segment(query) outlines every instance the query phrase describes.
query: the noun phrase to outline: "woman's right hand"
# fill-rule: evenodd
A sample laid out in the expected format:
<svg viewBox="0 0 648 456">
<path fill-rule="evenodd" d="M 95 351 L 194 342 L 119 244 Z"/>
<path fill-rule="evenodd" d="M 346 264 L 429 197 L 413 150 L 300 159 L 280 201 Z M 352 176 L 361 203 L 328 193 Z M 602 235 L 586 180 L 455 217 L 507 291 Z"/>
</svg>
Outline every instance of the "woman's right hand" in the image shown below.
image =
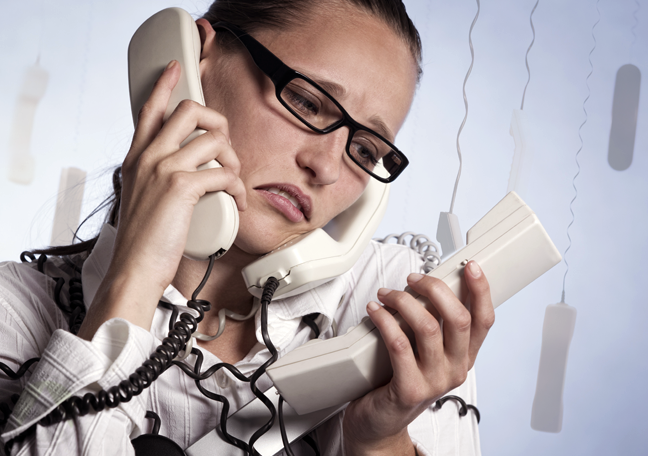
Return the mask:
<svg viewBox="0 0 648 456">
<path fill-rule="evenodd" d="M 181 102 L 165 123 L 163 119 L 172 91 L 179 79 L 181 69 L 177 61 L 172 61 L 156 83 L 149 98 L 140 111 L 131 147 L 122 165 L 122 187 L 118 226 L 112 262 L 78 335 L 89 340 L 101 324 L 111 318 L 120 317 L 149 330 L 159 297 L 174 278 L 184 250 L 193 210 L 200 197 L 208 192 L 225 191 L 234 197 L 239 210 L 246 209 L 246 195 L 244 185 L 239 177 L 240 163 L 230 143 L 227 119 L 216 111 L 188 100 Z M 198 127 L 207 131 L 180 149 L 180 144 Z M 197 171 L 195 168 L 215 158 L 223 167 Z"/>
</svg>

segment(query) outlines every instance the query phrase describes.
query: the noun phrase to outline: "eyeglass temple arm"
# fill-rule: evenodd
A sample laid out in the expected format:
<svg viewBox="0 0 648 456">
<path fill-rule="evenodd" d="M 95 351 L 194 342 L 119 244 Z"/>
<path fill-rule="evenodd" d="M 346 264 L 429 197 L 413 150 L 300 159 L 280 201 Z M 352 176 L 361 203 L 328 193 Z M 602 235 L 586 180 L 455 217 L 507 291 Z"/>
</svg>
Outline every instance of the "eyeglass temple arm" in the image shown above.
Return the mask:
<svg viewBox="0 0 648 456">
<path fill-rule="evenodd" d="M 211 25 L 215 29 L 225 29 L 232 33 L 246 48 L 258 68 L 270 78 L 275 84 L 279 84 L 285 75 L 290 69 L 258 41 L 235 25 L 225 22 L 219 22 Z"/>
</svg>

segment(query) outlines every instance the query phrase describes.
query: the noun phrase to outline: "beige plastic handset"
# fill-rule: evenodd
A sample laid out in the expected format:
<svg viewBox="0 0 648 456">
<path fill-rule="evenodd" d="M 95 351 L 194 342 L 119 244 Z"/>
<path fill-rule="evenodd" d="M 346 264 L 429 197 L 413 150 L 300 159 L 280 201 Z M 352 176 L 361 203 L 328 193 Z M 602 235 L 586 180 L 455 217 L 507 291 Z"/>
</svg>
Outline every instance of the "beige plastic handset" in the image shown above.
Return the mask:
<svg viewBox="0 0 648 456">
<path fill-rule="evenodd" d="M 324 228 L 314 230 L 293 240 L 245 267 L 242 272 L 248 291 L 255 296 L 260 297 L 265 283 L 269 277 L 274 277 L 280 281 L 273 298 L 285 297 L 300 293 L 326 282 L 348 271 L 355 263 L 370 241 L 382 219 L 388 202 L 389 186 L 371 178 L 361 197 L 352 206 L 332 220 Z"/>
<path fill-rule="evenodd" d="M 134 34 L 129 45 L 128 53 L 129 81 L 132 113 L 135 124 L 140 110 L 149 96 L 156 81 L 171 60 L 177 60 L 181 67 L 180 79 L 171 96 L 164 119 L 168 118 L 181 100 L 188 99 L 205 105 L 200 79 L 199 64 L 201 46 L 197 27 L 192 17 L 185 11 L 179 8 L 168 8 L 157 13 L 145 21 Z M 226 193 L 222 191 L 205 194 L 199 201 L 194 208 L 184 254 L 191 259 L 203 260 L 215 253 L 223 254 L 230 248 L 237 234 L 239 222 L 238 212 L 234 199 Z M 181 145 L 182 146 L 206 131 L 197 128 Z M 197 169 L 221 167 L 217 161 L 212 160 Z"/>
<path fill-rule="evenodd" d="M 392 373 L 388 354 L 378 331 L 370 320 L 366 320 L 342 336 L 326 340 L 313 340 L 287 354 L 267 369 L 267 373 L 276 388 L 290 405 L 301 415 L 341 404 L 355 399 L 388 381 Z M 463 270 L 468 261 L 474 260 L 479 263 L 491 286 L 491 294 L 494 307 L 498 306 L 552 267 L 560 262 L 561 257 L 534 213 L 515 193 L 511 192 L 469 231 L 467 245 L 428 274 L 444 281 L 463 303 L 466 299 L 466 290 L 463 281 Z M 428 300 L 406 288 L 424 306 L 430 306 Z M 344 379 L 344 382 L 330 382 L 331 378 Z"/>
</svg>

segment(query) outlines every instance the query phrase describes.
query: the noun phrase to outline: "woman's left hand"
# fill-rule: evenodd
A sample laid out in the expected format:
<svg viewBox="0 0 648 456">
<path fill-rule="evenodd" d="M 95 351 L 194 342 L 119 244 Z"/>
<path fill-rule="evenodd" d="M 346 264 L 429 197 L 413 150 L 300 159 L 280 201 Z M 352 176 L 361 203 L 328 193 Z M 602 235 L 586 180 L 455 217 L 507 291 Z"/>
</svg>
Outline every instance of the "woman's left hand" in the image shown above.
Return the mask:
<svg viewBox="0 0 648 456">
<path fill-rule="evenodd" d="M 390 312 L 375 303 L 369 303 L 367 309 L 371 319 L 379 330 L 388 350 L 393 370 L 393 376 L 389 383 L 354 401 L 347 407 L 344 418 L 344 444 L 347 455 L 415 455 L 406 427 L 437 399 L 464 383 L 480 348 L 495 318 L 488 281 L 477 264 L 471 260 L 465 269 L 465 277 L 471 310 L 467 309 L 444 282 L 432 277 L 412 273 L 408 278 L 408 285 L 416 292 L 428 298 L 434 309 L 427 310 L 408 293 L 384 288 L 379 290 L 378 297 L 385 306 L 396 310 L 414 332 L 417 348 L 416 355 L 408 338 Z M 442 329 L 432 313 L 436 313 L 444 320 Z"/>
</svg>

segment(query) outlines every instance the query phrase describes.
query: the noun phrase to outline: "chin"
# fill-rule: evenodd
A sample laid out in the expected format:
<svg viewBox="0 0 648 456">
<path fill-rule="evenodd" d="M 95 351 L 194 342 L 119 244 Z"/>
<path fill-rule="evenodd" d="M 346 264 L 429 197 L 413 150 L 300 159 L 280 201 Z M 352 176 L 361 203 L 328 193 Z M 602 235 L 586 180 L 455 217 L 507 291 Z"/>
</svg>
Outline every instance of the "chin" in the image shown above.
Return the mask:
<svg viewBox="0 0 648 456">
<path fill-rule="evenodd" d="M 292 232 L 286 229 L 285 225 L 272 218 L 267 219 L 263 216 L 263 220 L 247 218 L 241 213 L 239 230 L 234 245 L 242 251 L 251 255 L 262 256 L 274 250 L 305 232 Z"/>
</svg>

